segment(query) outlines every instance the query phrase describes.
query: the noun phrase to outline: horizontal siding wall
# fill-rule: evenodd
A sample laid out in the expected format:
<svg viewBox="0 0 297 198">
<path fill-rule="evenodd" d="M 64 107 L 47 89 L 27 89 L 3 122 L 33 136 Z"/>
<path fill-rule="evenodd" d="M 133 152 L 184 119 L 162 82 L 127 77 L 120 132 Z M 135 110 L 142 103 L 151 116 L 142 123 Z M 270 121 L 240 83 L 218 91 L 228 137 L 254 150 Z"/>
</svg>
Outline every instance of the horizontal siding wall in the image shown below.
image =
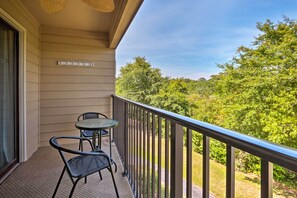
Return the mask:
<svg viewBox="0 0 297 198">
<path fill-rule="evenodd" d="M 39 81 L 40 59 L 40 32 L 39 30 L 40 26 L 39 24 L 26 9 L 19 0 L 0 0 L 0 7 L 11 16 L 26 29 L 26 93 L 27 107 L 26 118 L 26 131 L 27 149 L 26 153 L 28 158 L 38 149 L 39 141 Z"/>
<path fill-rule="evenodd" d="M 110 117 L 111 113 L 111 101 L 110 96 L 115 92 L 115 51 L 106 47 L 108 42 L 108 36 L 100 33 L 89 32 L 85 32 L 74 30 L 60 29 L 48 27 L 41 27 L 41 70 L 40 93 L 40 142 L 42 147 L 48 145 L 48 140 L 53 136 L 64 136 L 62 135 L 78 136 L 79 132 L 74 125 L 79 114 L 89 111 L 95 111 L 103 113 Z M 90 62 L 94 63 L 94 67 L 62 66 L 58 66 L 56 62 L 60 60 Z"/>
</svg>

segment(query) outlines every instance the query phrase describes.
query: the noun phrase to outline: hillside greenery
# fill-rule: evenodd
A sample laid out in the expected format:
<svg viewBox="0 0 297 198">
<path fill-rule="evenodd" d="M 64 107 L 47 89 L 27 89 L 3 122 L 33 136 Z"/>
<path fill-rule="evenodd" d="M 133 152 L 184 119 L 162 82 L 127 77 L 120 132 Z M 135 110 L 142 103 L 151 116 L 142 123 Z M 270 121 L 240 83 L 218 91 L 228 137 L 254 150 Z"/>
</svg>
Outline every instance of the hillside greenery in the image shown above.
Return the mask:
<svg viewBox="0 0 297 198">
<path fill-rule="evenodd" d="M 231 61 L 217 65 L 222 69 L 221 73 L 214 75 L 209 79 L 202 78 L 195 80 L 184 78 L 175 78 L 163 77 L 160 70 L 152 67 L 150 63 L 143 57 L 136 57 L 133 62 L 122 67 L 116 85 L 117 94 L 130 99 L 157 107 L 229 129 L 297 149 L 297 21 L 285 17 L 282 21 L 275 23 L 269 20 L 263 23 L 258 23 L 257 27 L 261 33 L 256 36 L 250 47 L 240 46 Z M 259 159 L 241 151 L 237 151 L 236 155 L 237 163 L 237 169 L 246 172 L 259 173 Z M 274 171 L 274 179 L 296 187 L 297 174 L 275 166 Z M 211 144 L 211 157 L 218 162 L 225 163 L 225 145 L 214 140 Z M 193 134 L 193 147 L 196 152 L 202 153 L 202 140 L 200 135 Z"/>
</svg>

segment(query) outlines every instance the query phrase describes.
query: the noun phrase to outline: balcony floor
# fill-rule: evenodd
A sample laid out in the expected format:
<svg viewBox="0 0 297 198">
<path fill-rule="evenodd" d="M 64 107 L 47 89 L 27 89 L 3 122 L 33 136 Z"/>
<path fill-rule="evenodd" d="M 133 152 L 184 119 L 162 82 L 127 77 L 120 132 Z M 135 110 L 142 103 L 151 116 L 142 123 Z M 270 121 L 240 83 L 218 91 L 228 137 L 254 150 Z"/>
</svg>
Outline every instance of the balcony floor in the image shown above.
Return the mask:
<svg viewBox="0 0 297 198">
<path fill-rule="evenodd" d="M 51 147 L 42 147 L 26 162 L 20 164 L 17 168 L 0 186 L 0 197 L 51 197 L 64 165 L 61 158 L 58 153 L 58 151 Z M 116 197 L 110 173 L 106 168 L 105 170 L 101 171 L 103 180 L 100 180 L 99 175 L 96 173 L 88 177 L 88 182 L 84 185 L 84 179 L 81 179 L 78 183 L 74 192 L 73 197 L 98 197 L 105 198 Z M 113 158 L 116 162 L 118 166 L 118 170 L 115 174 L 116 183 L 119 191 L 120 197 L 129 198 L 134 196 L 128 183 L 127 178 L 122 176 L 123 168 L 114 145 L 113 146 Z M 66 173 L 65 173 L 58 191 L 56 197 L 68 197 L 72 186 L 71 180 Z M 107 138 L 103 138 L 103 150 L 107 151 L 109 150 Z M 76 149 L 78 145 L 70 145 Z"/>
</svg>

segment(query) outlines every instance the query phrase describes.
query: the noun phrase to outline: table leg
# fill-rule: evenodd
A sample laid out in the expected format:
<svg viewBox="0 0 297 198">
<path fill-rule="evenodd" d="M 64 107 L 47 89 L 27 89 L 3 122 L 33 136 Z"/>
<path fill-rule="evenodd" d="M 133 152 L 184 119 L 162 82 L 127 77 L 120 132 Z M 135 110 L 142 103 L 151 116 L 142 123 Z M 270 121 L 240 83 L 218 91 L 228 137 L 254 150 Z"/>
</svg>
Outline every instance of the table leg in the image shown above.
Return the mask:
<svg viewBox="0 0 297 198">
<path fill-rule="evenodd" d="M 101 132 L 100 131 L 99 129 L 97 132 L 98 136 L 97 137 L 98 145 L 97 143 L 98 147 L 98 150 L 101 149 L 100 144 L 100 137 L 99 137 Z"/>
<path fill-rule="evenodd" d="M 94 131 L 92 137 L 92 141 L 94 149 L 96 149 L 96 131 Z"/>
<path fill-rule="evenodd" d="M 100 151 L 101 149 L 102 145 L 101 147 L 102 143 L 102 137 L 101 130 L 97 131 L 99 132 L 98 139 L 98 144 Z"/>
<path fill-rule="evenodd" d="M 109 129 L 109 140 L 110 154 L 110 158 L 112 158 L 112 153 L 111 144 L 112 142 L 111 141 L 111 137 L 112 133 L 111 135 L 111 129 Z"/>
</svg>

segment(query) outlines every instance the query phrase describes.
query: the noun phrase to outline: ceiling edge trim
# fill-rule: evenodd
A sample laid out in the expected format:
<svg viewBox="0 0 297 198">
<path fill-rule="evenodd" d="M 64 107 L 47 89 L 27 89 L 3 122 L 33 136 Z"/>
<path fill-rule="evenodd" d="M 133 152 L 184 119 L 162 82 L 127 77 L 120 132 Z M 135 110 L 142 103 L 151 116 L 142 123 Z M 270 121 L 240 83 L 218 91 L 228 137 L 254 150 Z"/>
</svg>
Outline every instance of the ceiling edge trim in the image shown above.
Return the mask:
<svg viewBox="0 0 297 198">
<path fill-rule="evenodd" d="M 129 26 L 133 20 L 135 16 L 143 2 L 143 0 L 124 0 L 126 1 L 122 1 L 121 7 L 118 12 L 115 16 L 113 24 L 109 33 L 109 48 L 116 49 L 121 40 L 125 34 Z"/>
</svg>

